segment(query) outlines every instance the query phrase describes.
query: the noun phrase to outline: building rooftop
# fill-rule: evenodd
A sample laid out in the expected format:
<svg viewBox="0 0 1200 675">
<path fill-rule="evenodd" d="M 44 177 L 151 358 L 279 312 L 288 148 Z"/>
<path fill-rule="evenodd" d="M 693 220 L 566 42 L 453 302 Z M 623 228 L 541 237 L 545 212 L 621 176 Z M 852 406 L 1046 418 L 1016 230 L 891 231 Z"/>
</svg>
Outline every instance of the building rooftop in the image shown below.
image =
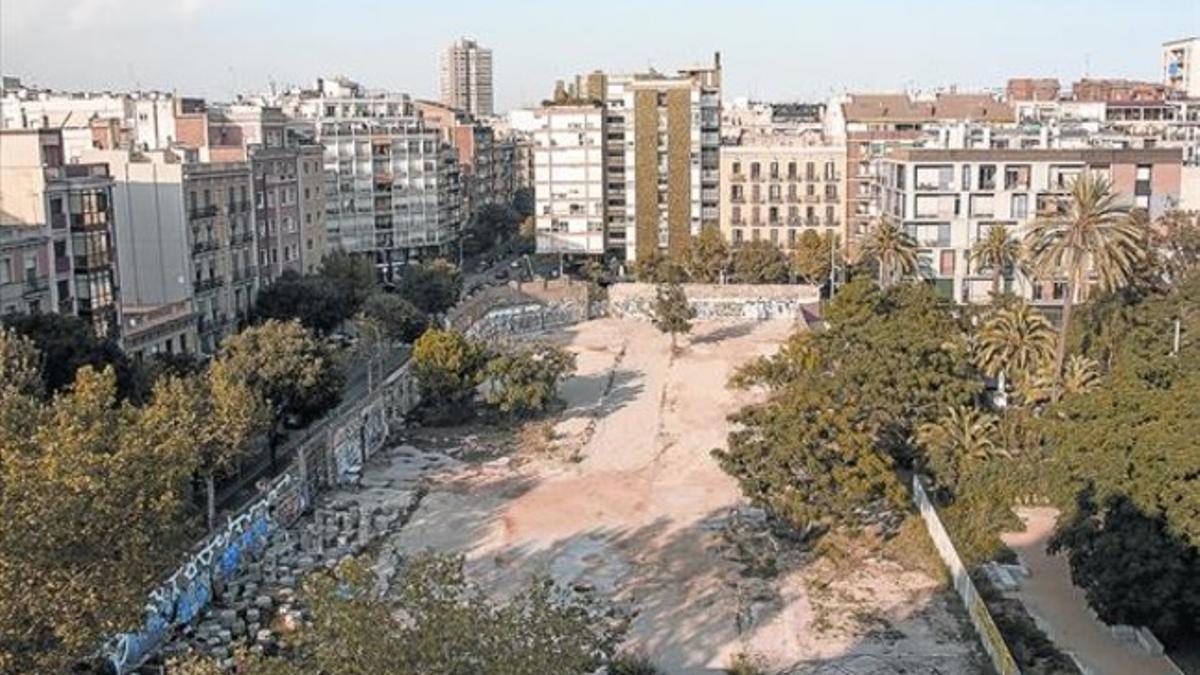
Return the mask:
<svg viewBox="0 0 1200 675">
<path fill-rule="evenodd" d="M 952 120 L 990 120 L 1000 122 L 1015 122 L 1014 108 L 988 93 L 942 93 L 931 101 L 918 101 L 905 94 L 854 94 L 843 106 L 843 113 L 846 121 L 913 123 Z"/>
</svg>

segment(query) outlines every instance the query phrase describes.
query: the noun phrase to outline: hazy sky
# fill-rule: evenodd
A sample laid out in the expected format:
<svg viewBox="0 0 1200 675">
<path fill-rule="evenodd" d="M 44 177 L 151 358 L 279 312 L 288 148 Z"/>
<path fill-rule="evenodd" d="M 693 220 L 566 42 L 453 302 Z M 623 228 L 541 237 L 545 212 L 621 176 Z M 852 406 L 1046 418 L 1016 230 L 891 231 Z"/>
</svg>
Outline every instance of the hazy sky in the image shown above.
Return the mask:
<svg viewBox="0 0 1200 675">
<path fill-rule="evenodd" d="M 500 109 L 536 102 L 550 93 L 555 79 L 596 68 L 619 70 L 654 66 L 662 70 L 710 60 L 714 49 L 722 52 L 726 75 L 725 97 L 750 96 L 771 99 L 823 99 L 833 92 L 958 85 L 969 88 L 1002 86 L 1008 75 L 1056 76 L 1068 82 L 1090 70 L 1091 75 L 1160 80 L 1160 45 L 1164 40 L 1200 34 L 1200 0 L 674 0 L 657 2 L 628 0 L 453 0 L 447 1 L 367 0 L 0 0 L 0 72 L 53 88 L 156 88 L 227 99 L 233 91 L 264 90 L 270 78 L 282 84 L 310 84 L 317 76 L 345 74 L 371 87 L 386 87 L 425 97 L 436 95 L 438 49 L 460 36 L 471 36 L 494 50 L 497 104 Z"/>
</svg>

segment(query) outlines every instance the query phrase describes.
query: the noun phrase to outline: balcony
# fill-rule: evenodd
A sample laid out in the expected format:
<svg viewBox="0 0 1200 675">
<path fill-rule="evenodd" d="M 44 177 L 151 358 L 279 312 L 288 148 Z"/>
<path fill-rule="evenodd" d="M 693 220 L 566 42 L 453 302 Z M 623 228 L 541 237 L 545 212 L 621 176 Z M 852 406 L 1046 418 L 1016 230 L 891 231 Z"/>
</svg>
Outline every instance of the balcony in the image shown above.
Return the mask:
<svg viewBox="0 0 1200 675">
<path fill-rule="evenodd" d="M 212 277 L 210 278 L 198 280 L 194 282 L 194 288 L 197 293 L 205 292 L 217 289 L 224 284 L 224 279 L 217 277 Z"/>
<path fill-rule="evenodd" d="M 916 189 L 919 191 L 925 191 L 946 192 L 953 191 L 953 185 L 950 183 L 942 183 L 916 182 Z"/>
<path fill-rule="evenodd" d="M 776 194 L 774 195 L 768 195 L 768 202 L 777 204 L 782 203 L 783 199 L 781 195 Z"/>
<path fill-rule="evenodd" d="M 197 241 L 193 243 L 192 248 L 193 256 L 215 250 L 218 247 L 215 241 L 210 240 L 208 241 Z"/>
<path fill-rule="evenodd" d="M 41 294 L 49 290 L 49 281 L 48 277 L 42 276 L 34 276 L 25 278 L 22 294 L 27 297 Z"/>
<path fill-rule="evenodd" d="M 827 203 L 835 203 L 840 201 L 838 194 L 830 194 L 828 193 L 824 195 L 824 201 Z"/>
<path fill-rule="evenodd" d="M 196 219 L 209 218 L 214 217 L 217 213 L 218 207 L 214 205 L 209 205 L 211 206 L 200 207 L 192 209 L 189 213 L 189 218 L 194 220 Z"/>
<path fill-rule="evenodd" d="M 66 214 L 60 212 L 58 213 L 52 213 L 51 216 L 50 221 L 52 229 L 65 229 L 68 225 L 68 219 Z"/>
<path fill-rule="evenodd" d="M 806 195 L 804 198 L 804 203 L 809 204 L 815 204 L 820 203 L 821 199 L 820 195 Z"/>
<path fill-rule="evenodd" d="M 74 256 L 74 269 L 78 272 L 82 271 L 84 272 L 105 269 L 111 266 L 112 262 L 112 257 L 110 253 L 104 252 L 88 255 L 78 255 Z"/>
</svg>

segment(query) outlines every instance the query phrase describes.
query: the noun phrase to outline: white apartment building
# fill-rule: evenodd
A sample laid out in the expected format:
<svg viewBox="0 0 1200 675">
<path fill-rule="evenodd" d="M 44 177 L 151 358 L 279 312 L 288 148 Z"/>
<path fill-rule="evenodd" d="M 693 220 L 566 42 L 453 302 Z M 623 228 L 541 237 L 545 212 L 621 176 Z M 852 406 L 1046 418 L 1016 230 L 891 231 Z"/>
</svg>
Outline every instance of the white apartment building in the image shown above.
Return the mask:
<svg viewBox="0 0 1200 675">
<path fill-rule="evenodd" d="M 494 115 L 493 68 L 492 50 L 481 46 L 473 40 L 463 38 L 443 49 L 440 60 L 440 99 L 443 104 L 467 112 L 476 117 L 489 117 Z"/>
<path fill-rule="evenodd" d="M 0 129 L 64 129 L 88 129 L 96 120 L 117 120 L 132 133 L 131 142 L 142 149 L 166 149 L 177 139 L 175 124 L 175 97 L 170 93 L 158 92 L 114 93 L 110 92 L 60 92 L 20 86 L 19 82 L 0 93 Z"/>
<path fill-rule="evenodd" d="M 457 153 L 444 141 L 439 129 L 423 120 L 406 94 L 368 92 L 355 83 L 340 79 L 318 81 L 317 91 L 292 93 L 281 100 L 281 107 L 302 123 L 297 128 L 324 146 L 324 204 L 329 247 L 372 256 L 380 272 L 388 278 L 410 260 L 449 253 L 458 238 L 462 219 L 462 199 Z"/>
<path fill-rule="evenodd" d="M 605 254 L 604 108 L 600 104 L 582 103 L 575 105 L 552 105 L 536 111 L 533 137 L 534 151 L 535 219 L 537 248 L 539 252 L 598 255 Z"/>
<path fill-rule="evenodd" d="M 655 72 L 613 75 L 595 72 L 579 77 L 569 89 L 560 82 L 553 101 L 546 107 L 560 110 L 533 118 L 535 129 L 544 119 L 581 114 L 591 106 L 602 109 L 603 231 L 587 235 L 589 249 L 595 249 L 595 240 L 602 237 L 604 250 L 632 263 L 654 253 L 681 254 L 702 227 L 719 227 L 720 218 L 721 70 L 719 53 L 712 66 L 684 69 L 671 76 Z M 552 195 L 568 194 L 579 186 L 560 186 L 545 181 L 537 183 L 537 199 L 546 204 L 560 200 Z M 548 237 L 538 239 L 540 253 L 568 253 L 565 240 Z M 572 168 L 586 171 L 585 185 L 594 181 L 593 153 L 589 150 L 583 167 Z M 574 228 L 594 227 L 595 211 L 577 215 Z M 592 139 L 595 123 L 589 119 L 587 132 L 573 143 L 577 146 Z M 570 176 L 572 184 L 581 175 L 575 170 L 558 174 Z M 543 149 L 548 157 L 554 151 Z"/>
<path fill-rule="evenodd" d="M 900 148 L 878 161 L 880 211 L 902 225 L 920 246 L 918 274 L 936 287 L 943 296 L 964 303 L 989 302 L 992 285 L 992 269 L 979 269 L 970 261 L 970 249 L 994 227 L 1005 226 L 1016 237 L 1021 237 L 1038 217 L 1054 216 L 1067 198 L 1073 179 L 1090 170 L 1109 176 L 1121 200 L 1129 206 L 1146 209 L 1152 219 L 1179 203 L 1181 186 L 1181 152 L 1177 149 L 958 149 Z M 1004 288 L 1039 304 L 1052 307 L 1062 303 L 1063 284 L 1048 280 L 1033 280 L 1012 269 L 1004 271 Z"/>
</svg>

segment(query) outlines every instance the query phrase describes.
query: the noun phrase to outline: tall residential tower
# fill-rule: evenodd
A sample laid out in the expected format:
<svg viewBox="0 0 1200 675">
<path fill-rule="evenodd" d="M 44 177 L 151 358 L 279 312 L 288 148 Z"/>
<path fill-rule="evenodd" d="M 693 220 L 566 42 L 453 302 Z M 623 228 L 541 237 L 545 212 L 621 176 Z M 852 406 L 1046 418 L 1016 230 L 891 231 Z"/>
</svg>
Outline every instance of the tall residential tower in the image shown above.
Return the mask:
<svg viewBox="0 0 1200 675">
<path fill-rule="evenodd" d="M 473 40 L 463 38 L 451 44 L 442 52 L 440 64 L 440 83 L 441 101 L 448 106 L 465 111 L 476 117 L 485 117 L 494 115 L 492 51 L 481 46 Z"/>
</svg>

